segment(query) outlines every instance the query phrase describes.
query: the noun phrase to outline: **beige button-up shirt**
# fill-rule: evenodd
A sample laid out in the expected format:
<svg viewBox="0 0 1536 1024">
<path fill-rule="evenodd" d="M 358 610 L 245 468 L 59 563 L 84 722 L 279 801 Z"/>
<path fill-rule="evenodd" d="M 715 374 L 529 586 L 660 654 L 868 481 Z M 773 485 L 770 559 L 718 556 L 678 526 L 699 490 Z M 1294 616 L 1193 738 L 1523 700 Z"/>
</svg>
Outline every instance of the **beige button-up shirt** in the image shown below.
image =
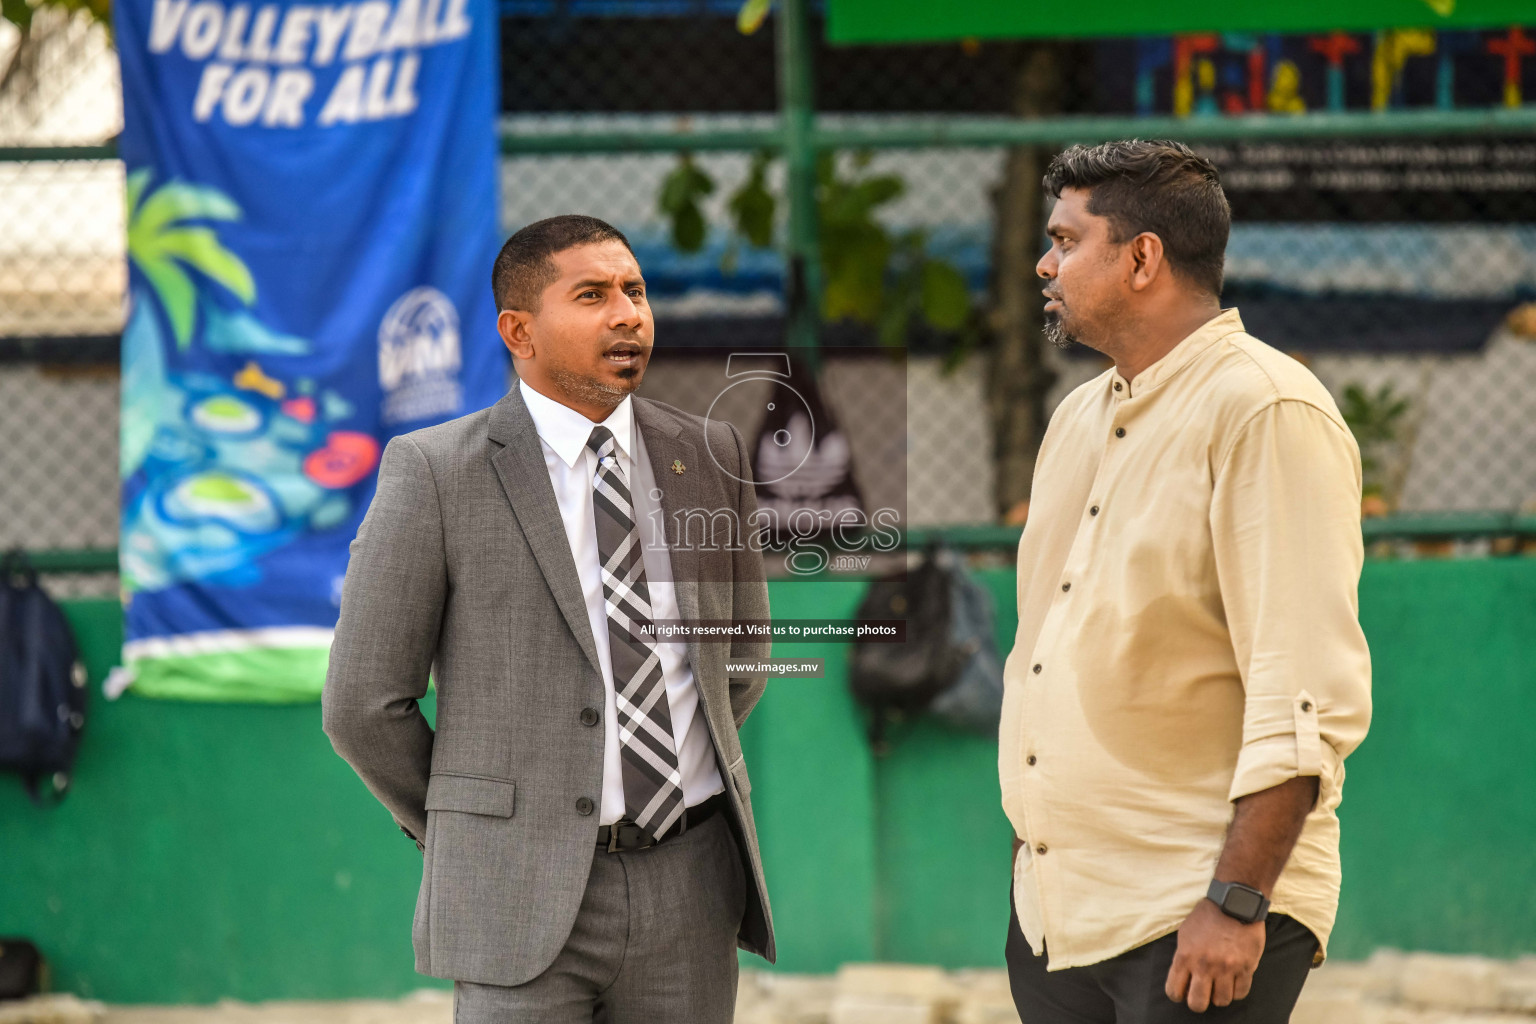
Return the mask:
<svg viewBox="0 0 1536 1024">
<path fill-rule="evenodd" d="M 1320 776 L 1320 797 L 1272 894 L 1272 911 L 1292 916 L 1317 935 L 1321 960 L 1335 916 L 1340 883 L 1337 816 L 1346 758 L 1366 734 L 1370 715 L 1370 661 L 1357 613 L 1357 586 L 1364 556 L 1360 526 L 1361 470 L 1357 447 L 1328 392 L 1305 367 L 1245 333 L 1237 311 L 1227 309 L 1130 382 L 1112 369 L 1070 394 L 1051 419 L 1035 470 L 1030 514 L 1018 553 L 1018 631 L 1006 667 L 999 759 L 1003 807 L 1024 845 L 1014 864 L 1014 899 L 1023 934 L 1052 970 L 1100 962 L 1177 930 L 1212 880 L 1236 799 L 1300 776 Z"/>
</svg>

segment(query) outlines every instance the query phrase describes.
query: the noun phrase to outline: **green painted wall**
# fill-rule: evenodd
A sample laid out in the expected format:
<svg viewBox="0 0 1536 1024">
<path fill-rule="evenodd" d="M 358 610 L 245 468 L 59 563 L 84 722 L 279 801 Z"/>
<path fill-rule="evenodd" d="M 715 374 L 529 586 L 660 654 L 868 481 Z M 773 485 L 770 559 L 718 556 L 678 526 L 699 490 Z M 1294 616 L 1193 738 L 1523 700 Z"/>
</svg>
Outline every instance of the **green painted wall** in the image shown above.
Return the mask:
<svg viewBox="0 0 1536 1024">
<path fill-rule="evenodd" d="M 826 971 L 847 960 L 872 960 L 877 954 L 874 911 L 877 856 L 875 832 L 875 771 L 864 737 L 864 726 L 845 686 L 848 646 L 841 644 L 796 644 L 775 654 L 826 658 L 826 678 L 773 681 L 743 730 L 743 746 L 749 758 L 753 787 L 752 798 L 776 927 L 780 968 L 793 971 Z M 797 583 L 774 586 L 771 595 L 774 616 L 785 618 L 852 618 L 864 589 L 861 583 Z M 758 958 L 743 957 L 742 963 L 763 965 Z"/>
<path fill-rule="evenodd" d="M 277 706 L 162 702 L 130 697 L 111 703 L 94 699 L 71 793 L 58 809 L 36 809 L 12 780 L 0 780 L 0 860 L 6 876 L 0 892 L 0 934 L 32 936 L 54 962 L 55 987 L 93 997 L 126 1002 L 209 1002 L 220 998 L 325 997 L 369 993 L 395 994 L 416 987 L 407 935 L 421 859 L 322 736 L 319 705 Z M 95 681 L 116 661 L 121 636 L 118 611 L 110 602 L 68 606 Z"/>
<path fill-rule="evenodd" d="M 1375 665 L 1373 722 L 1369 736 L 1350 761 L 1341 810 L 1345 887 L 1331 952 L 1342 957 L 1364 957 L 1379 945 L 1503 956 L 1536 952 L 1536 748 L 1532 741 L 1536 712 L 1536 559 L 1368 563 L 1362 586 L 1362 622 L 1370 640 Z"/>
<path fill-rule="evenodd" d="M 0 933 L 34 936 L 54 961 L 58 988 L 124 1003 L 391 995 L 433 982 L 413 974 L 407 933 L 421 862 L 321 735 L 318 707 L 188 704 L 127 698 L 94 704 L 73 793 L 59 809 L 35 809 L 11 780 L 0 780 Z M 1363 618 L 1376 660 L 1376 714 L 1370 738 L 1349 762 L 1344 817 L 1345 891 L 1332 952 L 1358 958 L 1380 945 L 1504 955 L 1536 951 L 1536 757 L 1527 736 L 1536 714 L 1536 559 L 1368 564 L 1362 584 Z M 823 971 L 847 960 L 882 958 L 965 966 L 999 964 L 1007 910 L 1009 829 L 998 808 L 994 742 L 919 722 L 896 729 L 891 755 L 873 760 L 845 688 L 846 647 L 796 645 L 794 653 L 828 658 L 828 679 L 776 681 L 744 731 L 785 970 Z M 773 588 L 775 614 L 799 618 L 848 616 L 857 605 L 859 583 L 796 583 Z M 81 601 L 68 607 L 96 681 L 115 660 L 119 626 L 114 605 Z M 999 638 L 1006 648 L 1013 629 L 1012 573 L 990 572 L 983 578 L 999 599 Z"/>
</svg>

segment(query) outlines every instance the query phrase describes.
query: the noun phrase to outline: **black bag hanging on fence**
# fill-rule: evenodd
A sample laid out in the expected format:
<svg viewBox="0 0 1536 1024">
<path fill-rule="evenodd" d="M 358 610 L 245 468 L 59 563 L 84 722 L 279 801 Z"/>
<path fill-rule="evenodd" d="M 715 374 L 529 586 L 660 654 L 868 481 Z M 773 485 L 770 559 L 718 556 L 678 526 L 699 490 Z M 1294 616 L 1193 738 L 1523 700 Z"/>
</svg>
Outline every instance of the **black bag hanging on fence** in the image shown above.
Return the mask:
<svg viewBox="0 0 1536 1024">
<path fill-rule="evenodd" d="M 1004 690 L 1003 661 L 996 642 L 995 617 L 991 593 L 966 570 L 958 555 L 946 549 L 939 556 L 952 559 L 950 641 L 964 656 L 957 677 L 937 695 L 928 707 L 928 713 L 954 727 L 994 738 L 998 735 Z"/>
<path fill-rule="evenodd" d="M 85 670 L 78 658 L 73 635 L 61 610 L 39 585 L 37 575 L 18 551 L 0 561 L 0 671 L 0 770 L 18 773 L 34 801 L 41 802 L 45 792 L 59 799 L 65 794 L 84 722 L 87 695 Z"/>
<path fill-rule="evenodd" d="M 1000 715 L 1003 688 L 1001 663 L 996 649 L 990 596 L 964 569 L 956 552 L 944 546 L 930 543 L 920 563 L 908 572 L 873 581 L 857 613 L 860 621 L 905 619 L 907 640 L 902 644 L 862 642 L 853 646 L 850 681 L 853 696 L 868 710 L 870 739 L 877 752 L 885 752 L 885 729 L 891 717 L 931 712 L 952 726 L 995 735 Z"/>
</svg>

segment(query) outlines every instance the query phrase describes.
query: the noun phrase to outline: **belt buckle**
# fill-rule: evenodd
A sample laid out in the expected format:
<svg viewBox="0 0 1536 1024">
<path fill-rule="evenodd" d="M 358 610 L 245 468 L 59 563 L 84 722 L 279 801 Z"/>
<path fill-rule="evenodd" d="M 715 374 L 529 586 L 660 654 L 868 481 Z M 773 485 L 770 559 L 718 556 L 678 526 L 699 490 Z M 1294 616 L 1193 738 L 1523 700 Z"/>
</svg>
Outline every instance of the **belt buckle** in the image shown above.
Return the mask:
<svg viewBox="0 0 1536 1024">
<path fill-rule="evenodd" d="M 662 837 L 651 835 L 643 830 L 634 822 L 626 818 L 622 818 L 609 826 L 609 840 L 605 850 L 610 853 L 651 848 L 662 842 Z M 676 826 L 678 831 L 666 838 L 675 838 L 682 835 L 689 829 L 688 809 L 685 805 Z M 620 829 L 628 829 L 639 839 L 644 840 L 632 845 L 620 845 Z"/>
<path fill-rule="evenodd" d="M 651 838 L 647 841 L 631 843 L 620 843 L 621 830 L 628 836 L 632 836 L 637 840 L 645 839 L 646 833 L 635 823 L 627 819 L 621 818 L 609 827 L 610 838 L 606 850 L 611 853 L 642 849 L 655 845 L 655 840 Z"/>
</svg>

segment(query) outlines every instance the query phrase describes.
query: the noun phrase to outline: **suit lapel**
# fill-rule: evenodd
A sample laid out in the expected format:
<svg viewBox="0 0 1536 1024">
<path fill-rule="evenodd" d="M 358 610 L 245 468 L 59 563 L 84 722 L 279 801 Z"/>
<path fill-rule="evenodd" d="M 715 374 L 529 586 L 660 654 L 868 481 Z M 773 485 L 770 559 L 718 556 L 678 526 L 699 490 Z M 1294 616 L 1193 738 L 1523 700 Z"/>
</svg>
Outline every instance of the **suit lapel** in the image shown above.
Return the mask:
<svg viewBox="0 0 1536 1024">
<path fill-rule="evenodd" d="M 643 399 L 635 399 L 634 406 L 637 427 L 642 431 L 654 481 L 661 492 L 664 533 L 667 537 L 672 580 L 681 618 L 688 623 L 699 620 L 699 553 L 690 547 L 671 544 L 673 540 L 682 542 L 681 515 L 700 508 L 698 483 L 704 468 L 698 463 L 697 448 L 681 436 L 681 430 L 674 420 Z M 691 639 L 686 645 L 689 659 L 697 679 L 700 673 L 699 642 Z"/>
<path fill-rule="evenodd" d="M 585 601 L 564 525 L 549 477 L 540 439 L 516 384 L 492 409 L 488 432 L 490 439 L 504 445 L 492 455 L 492 464 L 538 564 L 573 635 L 595 669 L 602 674 Z"/>
<path fill-rule="evenodd" d="M 674 583 L 696 582 L 698 578 L 698 553 L 690 548 L 672 547 L 673 532 L 680 532 L 681 513 L 699 509 L 697 484 L 703 467 L 697 466 L 696 448 L 681 436 L 681 431 L 673 421 L 642 399 L 634 402 L 637 426 L 642 430 L 654 480 L 661 493 L 660 502 L 669 543 L 669 555 Z M 685 619 L 697 618 L 698 610 L 696 588 L 690 588 L 690 601 L 686 605 L 679 594 L 679 609 Z"/>
</svg>

